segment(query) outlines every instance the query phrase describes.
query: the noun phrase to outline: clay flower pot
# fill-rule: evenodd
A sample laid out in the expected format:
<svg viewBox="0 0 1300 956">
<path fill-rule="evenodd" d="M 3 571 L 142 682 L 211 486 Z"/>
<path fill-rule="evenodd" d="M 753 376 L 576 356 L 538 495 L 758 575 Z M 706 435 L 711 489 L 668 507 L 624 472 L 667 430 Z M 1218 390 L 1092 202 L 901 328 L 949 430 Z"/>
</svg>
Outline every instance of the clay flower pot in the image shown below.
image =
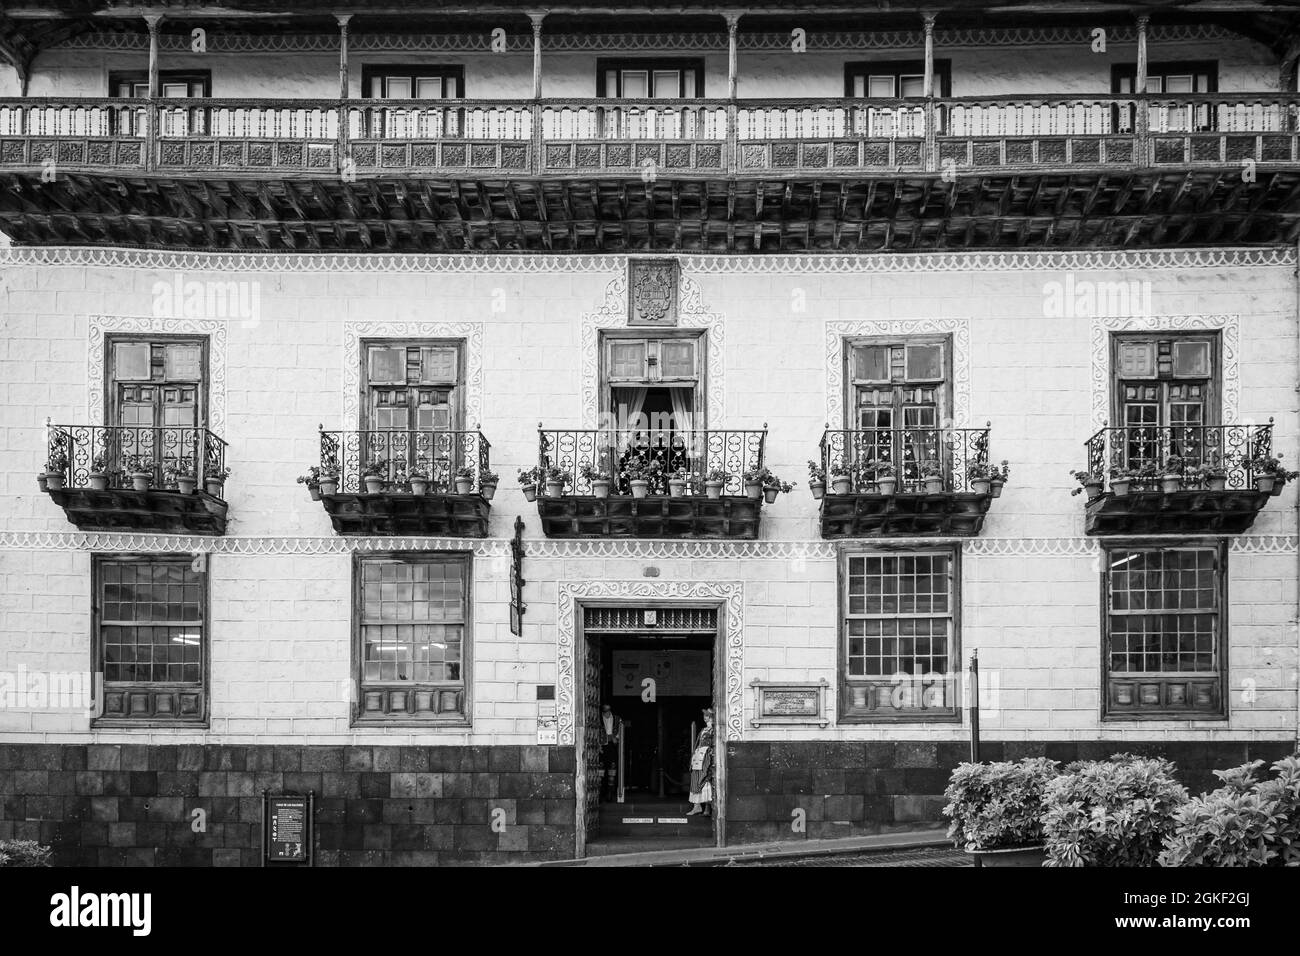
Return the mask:
<svg viewBox="0 0 1300 956">
<path fill-rule="evenodd" d="M 1271 474 L 1265 474 L 1263 475 L 1255 475 L 1254 480 L 1256 490 L 1261 493 L 1271 494 L 1276 484 L 1276 478 Z"/>
<path fill-rule="evenodd" d="M 991 481 L 988 479 L 972 479 L 971 482 L 972 491 L 978 495 L 985 495 L 989 494 L 991 487 Z"/>
<path fill-rule="evenodd" d="M 1122 479 L 1112 479 L 1110 486 L 1112 494 L 1116 497 L 1123 497 L 1129 494 L 1131 483 L 1131 479 L 1124 478 Z"/>
<path fill-rule="evenodd" d="M 133 490 L 140 492 L 148 491 L 152 475 L 147 472 L 137 472 L 131 474 L 131 478 Z"/>
<path fill-rule="evenodd" d="M 824 497 L 826 489 L 825 482 L 810 481 L 809 486 L 814 499 L 820 499 Z"/>
<path fill-rule="evenodd" d="M 1161 486 L 1162 492 L 1166 494 L 1173 493 L 1180 491 L 1182 487 L 1182 476 L 1175 474 L 1166 474 L 1161 477 Z"/>
<path fill-rule="evenodd" d="M 632 494 L 634 498 L 644 498 L 648 495 L 649 482 L 637 479 L 629 482 Z"/>
<path fill-rule="evenodd" d="M 592 489 L 593 495 L 597 498 L 608 498 L 610 494 L 611 484 L 610 480 L 592 480 Z"/>
<path fill-rule="evenodd" d="M 1212 475 L 1207 478 L 1207 488 L 1211 491 L 1222 491 L 1226 490 L 1227 478 L 1225 475 Z"/>
<path fill-rule="evenodd" d="M 923 479 L 927 494 L 938 494 L 943 492 L 943 478 L 939 476 L 927 476 Z"/>
<path fill-rule="evenodd" d="M 94 472 L 89 474 L 88 479 L 89 486 L 91 490 L 100 491 L 107 491 L 109 482 L 109 476 L 105 473 Z"/>
<path fill-rule="evenodd" d="M 773 486 L 768 486 L 763 489 L 763 496 L 766 503 L 769 504 L 775 503 L 780 492 L 780 488 Z"/>
<path fill-rule="evenodd" d="M 1001 496 L 1005 482 L 1000 480 L 993 480 L 991 483 L 991 490 L 992 496 L 996 498 Z"/>
<path fill-rule="evenodd" d="M 705 487 L 706 493 L 709 498 L 715 499 L 720 498 L 725 483 L 721 481 L 705 481 Z"/>
<path fill-rule="evenodd" d="M 547 496 L 552 497 L 560 497 L 563 492 L 564 484 L 562 481 L 550 480 L 545 481 L 545 491 Z"/>
<path fill-rule="evenodd" d="M 45 476 L 47 490 L 59 490 L 63 488 L 65 477 L 62 472 L 47 472 Z"/>
<path fill-rule="evenodd" d="M 334 495 L 337 491 L 338 482 L 336 477 L 322 478 L 319 483 L 319 491 L 321 496 Z"/>
<path fill-rule="evenodd" d="M 197 478 L 194 476 L 177 476 L 176 481 L 178 491 L 183 494 L 193 494 L 197 485 Z M 308 487 L 319 498 L 318 487 Z"/>
<path fill-rule="evenodd" d="M 851 479 L 846 476 L 836 476 L 831 479 L 831 485 L 833 493 L 837 495 L 846 495 L 850 493 L 852 484 Z"/>
<path fill-rule="evenodd" d="M 383 490 L 384 484 L 384 477 L 377 475 L 366 475 L 364 481 L 367 493 L 372 494 L 378 494 Z"/>
<path fill-rule="evenodd" d="M 745 495 L 750 498 L 755 499 L 760 498 L 764 496 L 764 491 L 761 482 L 745 482 Z"/>
<path fill-rule="evenodd" d="M 208 495 L 218 498 L 222 498 L 224 490 L 224 480 L 210 478 L 205 480 L 205 489 Z"/>
<path fill-rule="evenodd" d="M 484 482 L 481 487 L 481 493 L 485 500 L 492 500 L 495 494 L 497 487 L 497 482 Z"/>
<path fill-rule="evenodd" d="M 521 488 L 527 502 L 531 502 L 536 500 L 537 493 L 537 489 L 536 485 L 526 485 Z"/>
<path fill-rule="evenodd" d="M 894 477 L 881 477 L 877 483 L 881 494 L 887 496 L 894 495 L 897 479 Z"/>
<path fill-rule="evenodd" d="M 467 495 L 472 493 L 474 482 L 472 478 L 458 477 L 455 480 L 456 494 Z"/>
<path fill-rule="evenodd" d="M 669 495 L 675 497 L 683 497 L 686 493 L 686 483 L 685 479 L 675 478 L 669 480 Z"/>
<path fill-rule="evenodd" d="M 426 495 L 429 483 L 427 479 L 415 478 L 411 478 L 410 482 L 412 494 L 420 496 Z"/>
</svg>

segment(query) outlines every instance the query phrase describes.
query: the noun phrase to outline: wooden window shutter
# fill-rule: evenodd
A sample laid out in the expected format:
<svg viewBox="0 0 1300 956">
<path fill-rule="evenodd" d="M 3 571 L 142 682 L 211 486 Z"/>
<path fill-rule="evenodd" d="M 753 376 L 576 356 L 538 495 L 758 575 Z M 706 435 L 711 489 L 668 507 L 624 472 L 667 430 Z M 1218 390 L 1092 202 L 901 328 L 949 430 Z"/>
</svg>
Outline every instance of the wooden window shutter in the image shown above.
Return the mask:
<svg viewBox="0 0 1300 956">
<path fill-rule="evenodd" d="M 1121 378 L 1154 378 L 1156 374 L 1156 344 L 1150 341 L 1142 342 L 1122 341 L 1119 346 L 1118 353 L 1119 374 Z"/>
<path fill-rule="evenodd" d="M 861 382 L 890 382 L 890 347 L 886 345 L 864 345 L 853 347 L 851 351 L 852 363 L 851 373 L 853 380 Z"/>
<path fill-rule="evenodd" d="M 406 374 L 406 349 L 399 347 L 372 347 L 369 351 L 369 380 L 371 385 L 396 384 L 405 384 L 407 379 Z"/>
<path fill-rule="evenodd" d="M 453 347 L 437 346 L 421 348 L 421 363 L 420 384 L 454 384 L 457 379 L 457 349 Z"/>
<path fill-rule="evenodd" d="M 609 380 L 631 380 L 642 381 L 647 377 L 648 371 L 647 361 L 648 351 L 648 341 L 641 339 L 616 339 L 609 342 Z"/>
<path fill-rule="evenodd" d="M 934 344 L 906 344 L 905 374 L 908 381 L 940 381 L 944 379 L 944 346 L 935 342 Z"/>
<path fill-rule="evenodd" d="M 662 378 L 697 378 L 696 353 L 695 342 L 691 340 L 673 339 L 664 339 L 660 348 Z"/>
<path fill-rule="evenodd" d="M 114 378 L 118 381 L 149 381 L 151 377 L 151 349 L 149 343 L 119 342 L 114 344 L 113 369 Z"/>
<path fill-rule="evenodd" d="M 165 378 L 169 381 L 183 381 L 198 380 L 201 375 L 201 348 L 196 345 L 167 345 L 164 352 L 164 360 Z"/>
<path fill-rule="evenodd" d="M 1173 342 L 1173 374 L 1175 378 L 1184 378 L 1207 379 L 1211 377 L 1211 342 L 1203 340 L 1187 340 Z"/>
</svg>

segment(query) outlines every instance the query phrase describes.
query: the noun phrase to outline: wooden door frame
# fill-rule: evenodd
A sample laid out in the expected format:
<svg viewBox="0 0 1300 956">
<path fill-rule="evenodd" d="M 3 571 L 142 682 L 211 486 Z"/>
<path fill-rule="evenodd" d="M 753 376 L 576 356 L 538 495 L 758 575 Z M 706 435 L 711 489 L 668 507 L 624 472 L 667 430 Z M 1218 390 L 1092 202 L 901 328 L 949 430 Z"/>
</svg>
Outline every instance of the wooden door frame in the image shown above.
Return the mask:
<svg viewBox="0 0 1300 956">
<path fill-rule="evenodd" d="M 660 610 L 669 607 L 714 609 L 717 615 L 711 650 L 713 677 L 712 707 L 714 712 L 715 748 L 714 846 L 718 848 L 725 847 L 726 797 L 726 646 L 727 600 L 651 598 L 610 599 L 606 598 L 575 598 L 574 603 L 574 630 L 573 653 L 574 679 L 575 813 L 575 859 L 586 858 L 586 848 L 586 707 L 580 700 L 585 693 L 588 639 L 585 629 L 585 609 L 589 607 L 616 607 Z"/>
<path fill-rule="evenodd" d="M 370 414 L 373 410 L 371 406 L 368 370 L 368 349 L 376 345 L 398 347 L 454 346 L 457 351 L 457 366 L 456 381 L 452 386 L 452 431 L 462 431 L 468 428 L 464 420 L 465 412 L 466 370 L 465 366 L 467 350 L 465 338 L 445 337 L 430 337 L 375 336 L 358 338 L 359 366 L 357 432 L 370 432 Z M 404 384 L 406 389 L 422 387 L 418 385 Z M 407 430 L 416 430 L 412 422 Z"/>
<path fill-rule="evenodd" d="M 124 342 L 159 344 L 178 344 L 197 343 L 201 348 L 199 390 L 199 406 L 195 427 L 208 428 L 210 368 L 210 337 L 205 334 L 194 335 L 171 333 L 124 333 L 110 332 L 105 334 L 104 351 L 104 426 L 120 426 L 118 418 L 120 410 L 117 399 L 117 380 L 114 373 L 113 345 Z"/>
<path fill-rule="evenodd" d="M 611 410 L 611 386 L 608 380 L 608 371 L 606 359 L 606 343 L 612 339 L 660 339 L 671 338 L 692 339 L 696 341 L 696 363 L 699 371 L 693 405 L 693 430 L 706 430 L 711 427 L 707 419 L 708 405 L 708 330 L 696 328 L 685 329 L 645 327 L 600 329 L 597 338 L 597 355 L 598 421 L 607 421 Z M 663 383 L 647 383 L 647 387 L 673 387 Z M 614 387 L 635 387 L 626 383 Z"/>
<path fill-rule="evenodd" d="M 1125 340 L 1180 340 L 1209 339 L 1211 343 L 1211 367 L 1208 385 L 1210 392 L 1206 403 L 1204 425 L 1211 426 L 1223 424 L 1222 356 L 1223 352 L 1223 332 L 1220 328 L 1204 330 L 1152 331 L 1133 330 L 1129 331 L 1112 331 L 1109 336 L 1108 349 L 1109 373 L 1107 385 L 1109 396 L 1109 416 L 1113 427 L 1124 427 L 1123 406 L 1120 383 L 1127 380 L 1121 377 L 1119 369 L 1119 347 Z M 1181 381 L 1175 378 L 1165 379 L 1157 377 L 1148 379 L 1130 379 L 1126 381 L 1155 382 L 1161 384 Z M 1167 427 L 1167 421 L 1159 427 Z"/>
</svg>

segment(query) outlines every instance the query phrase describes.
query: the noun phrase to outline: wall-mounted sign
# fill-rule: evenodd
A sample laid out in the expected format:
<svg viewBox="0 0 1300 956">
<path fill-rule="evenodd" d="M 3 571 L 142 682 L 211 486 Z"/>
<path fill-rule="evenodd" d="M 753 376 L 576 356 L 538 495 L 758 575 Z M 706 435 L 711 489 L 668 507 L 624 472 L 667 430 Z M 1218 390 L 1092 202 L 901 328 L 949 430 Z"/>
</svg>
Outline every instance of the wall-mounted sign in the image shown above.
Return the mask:
<svg viewBox="0 0 1300 956">
<path fill-rule="evenodd" d="M 314 792 L 303 795 L 283 795 L 273 796 L 263 790 L 264 804 L 263 815 L 264 859 L 267 864 L 300 864 L 311 865 L 314 829 L 313 820 Z"/>
<path fill-rule="evenodd" d="M 752 681 L 750 685 L 754 692 L 753 716 L 750 721 L 752 726 L 804 724 L 824 727 L 828 725 L 826 698 L 829 683 L 823 679 L 815 683 L 789 683 Z"/>
<path fill-rule="evenodd" d="M 629 259 L 628 288 L 628 326 L 676 326 L 678 321 L 678 287 L 679 283 L 678 264 L 675 259 L 635 259 Z"/>
<path fill-rule="evenodd" d="M 510 628 L 512 635 L 522 636 L 522 616 L 526 611 L 526 606 L 522 600 L 522 591 L 525 581 L 522 575 L 522 563 L 524 554 L 522 537 L 524 526 L 521 516 L 516 516 L 515 535 L 511 543 L 512 561 L 510 576 Z"/>
</svg>

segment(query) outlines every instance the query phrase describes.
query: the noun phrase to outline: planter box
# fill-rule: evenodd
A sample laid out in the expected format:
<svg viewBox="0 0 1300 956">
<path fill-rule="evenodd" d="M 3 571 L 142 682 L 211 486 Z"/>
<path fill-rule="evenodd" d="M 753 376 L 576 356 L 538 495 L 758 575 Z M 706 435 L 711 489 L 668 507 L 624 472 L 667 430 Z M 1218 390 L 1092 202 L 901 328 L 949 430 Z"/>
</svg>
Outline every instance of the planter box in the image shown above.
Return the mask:
<svg viewBox="0 0 1300 956">
<path fill-rule="evenodd" d="M 986 850 L 965 850 L 965 852 L 975 858 L 977 865 L 984 867 L 1042 867 L 1046 858 L 1045 846 L 1020 847 Z"/>
</svg>

